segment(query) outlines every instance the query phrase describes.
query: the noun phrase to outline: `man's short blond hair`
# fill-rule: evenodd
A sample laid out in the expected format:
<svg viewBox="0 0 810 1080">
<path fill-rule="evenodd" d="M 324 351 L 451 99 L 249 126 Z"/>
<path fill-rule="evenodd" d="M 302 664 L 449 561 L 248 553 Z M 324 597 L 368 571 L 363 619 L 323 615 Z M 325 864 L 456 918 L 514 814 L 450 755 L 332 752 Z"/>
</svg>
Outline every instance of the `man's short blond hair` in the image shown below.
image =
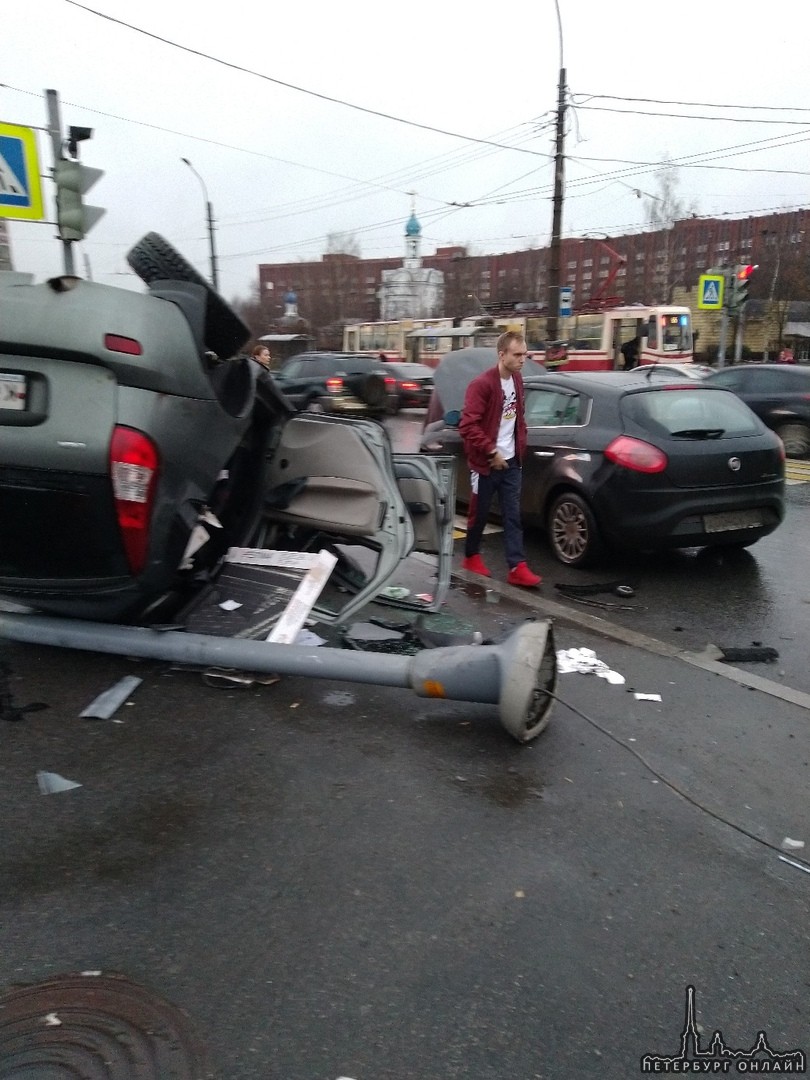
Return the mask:
<svg viewBox="0 0 810 1080">
<path fill-rule="evenodd" d="M 501 334 L 497 340 L 496 347 L 498 355 L 504 354 L 513 342 L 519 342 L 525 345 L 526 341 L 524 336 L 521 332 L 513 330 L 508 330 Z"/>
</svg>

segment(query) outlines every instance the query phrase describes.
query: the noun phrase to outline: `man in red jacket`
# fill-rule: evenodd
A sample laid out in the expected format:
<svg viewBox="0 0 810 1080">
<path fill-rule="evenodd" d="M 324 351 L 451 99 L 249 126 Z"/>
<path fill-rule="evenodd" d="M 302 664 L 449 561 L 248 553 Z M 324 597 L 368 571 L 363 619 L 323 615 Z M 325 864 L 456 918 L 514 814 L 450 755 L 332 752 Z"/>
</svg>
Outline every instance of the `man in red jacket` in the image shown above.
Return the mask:
<svg viewBox="0 0 810 1080">
<path fill-rule="evenodd" d="M 494 494 L 498 495 L 504 530 L 505 553 L 509 568 L 508 584 L 530 587 L 538 585 L 542 579 L 530 570 L 525 561 L 520 511 L 522 460 L 526 446 L 526 426 L 524 412 L 524 390 L 521 372 L 527 355 L 526 340 L 516 331 L 508 331 L 499 337 L 497 344 L 498 365 L 473 378 L 466 391 L 459 428 L 471 474 L 471 496 L 463 568 L 487 577 L 492 575 L 480 556 L 480 544 Z"/>
</svg>

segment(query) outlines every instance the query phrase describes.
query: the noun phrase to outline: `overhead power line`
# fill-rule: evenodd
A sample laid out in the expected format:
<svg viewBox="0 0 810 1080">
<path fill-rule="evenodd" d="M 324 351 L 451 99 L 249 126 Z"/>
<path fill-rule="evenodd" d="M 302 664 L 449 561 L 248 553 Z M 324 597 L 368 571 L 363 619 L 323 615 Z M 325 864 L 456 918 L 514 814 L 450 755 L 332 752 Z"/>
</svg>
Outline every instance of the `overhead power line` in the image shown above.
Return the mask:
<svg viewBox="0 0 810 1080">
<path fill-rule="evenodd" d="M 69 4 L 102 19 L 116 24 L 173 48 L 220 65 L 227 68 L 312 97 L 397 123 L 423 130 L 466 141 L 546 158 L 550 155 L 523 147 L 509 146 L 410 120 L 354 103 L 329 95 L 290 83 L 182 44 L 94 9 L 75 0 L 64 0 Z"/>
<path fill-rule="evenodd" d="M 711 116 L 713 115 L 689 114 L 625 108 L 611 108 L 607 106 L 590 105 L 583 103 L 577 103 L 574 107 L 579 110 L 608 112 L 620 115 L 638 115 L 729 123 L 766 124 L 786 125 L 795 126 L 806 121 L 783 119 L 772 119 L 753 117 Z"/>
<path fill-rule="evenodd" d="M 736 103 L 716 103 L 658 99 L 602 94 L 578 94 L 572 95 L 572 99 L 581 97 L 585 100 L 613 100 L 625 102 L 680 106 L 685 107 L 727 109 L 732 109 L 746 111 L 758 110 L 765 111 L 790 112 L 810 113 L 810 108 L 806 107 L 758 105 L 744 105 Z"/>
</svg>

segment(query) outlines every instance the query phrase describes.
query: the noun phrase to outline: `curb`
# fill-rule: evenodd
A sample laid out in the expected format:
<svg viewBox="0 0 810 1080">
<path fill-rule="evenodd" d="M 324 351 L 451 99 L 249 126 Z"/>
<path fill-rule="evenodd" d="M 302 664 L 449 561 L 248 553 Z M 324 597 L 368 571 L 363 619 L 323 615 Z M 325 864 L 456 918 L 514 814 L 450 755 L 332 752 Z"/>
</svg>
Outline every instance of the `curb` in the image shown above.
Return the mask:
<svg viewBox="0 0 810 1080">
<path fill-rule="evenodd" d="M 486 587 L 506 599 L 544 615 L 554 621 L 588 631 L 613 641 L 667 658 L 680 661 L 738 684 L 810 711 L 810 694 L 800 691 L 726 663 L 719 662 L 706 653 L 698 653 L 678 647 L 607 621 L 600 617 L 577 611 L 560 603 L 493 579 L 483 579 L 479 576 L 454 565 L 453 575 L 467 582 L 480 585 L 486 580 Z"/>
</svg>

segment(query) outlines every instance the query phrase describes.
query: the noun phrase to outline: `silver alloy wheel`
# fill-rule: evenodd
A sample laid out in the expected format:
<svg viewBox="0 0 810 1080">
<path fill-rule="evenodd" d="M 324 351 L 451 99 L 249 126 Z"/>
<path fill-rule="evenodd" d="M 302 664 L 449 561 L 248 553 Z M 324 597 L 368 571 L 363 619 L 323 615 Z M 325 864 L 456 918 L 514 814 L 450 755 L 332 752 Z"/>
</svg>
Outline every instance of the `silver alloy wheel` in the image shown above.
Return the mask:
<svg viewBox="0 0 810 1080">
<path fill-rule="evenodd" d="M 551 535 L 553 547 L 558 558 L 565 563 L 575 563 L 581 561 L 588 549 L 590 538 L 589 521 L 578 502 L 571 499 L 564 499 L 556 504 L 551 523 Z"/>
</svg>

